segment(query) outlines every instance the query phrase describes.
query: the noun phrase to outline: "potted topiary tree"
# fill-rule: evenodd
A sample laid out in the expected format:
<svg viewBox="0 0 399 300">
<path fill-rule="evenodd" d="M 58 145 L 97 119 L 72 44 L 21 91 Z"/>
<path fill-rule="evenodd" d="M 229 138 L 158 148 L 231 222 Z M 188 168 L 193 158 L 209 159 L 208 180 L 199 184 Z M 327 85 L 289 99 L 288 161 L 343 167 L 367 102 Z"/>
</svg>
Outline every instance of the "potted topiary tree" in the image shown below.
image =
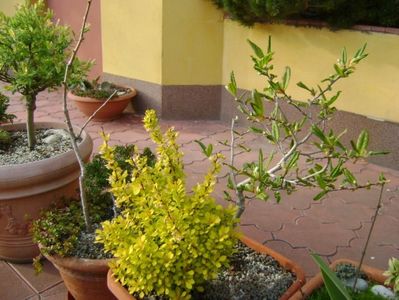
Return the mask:
<svg viewBox="0 0 399 300">
<path fill-rule="evenodd" d="M 53 13 L 45 7 L 45 3 L 41 0 L 33 4 L 29 1 L 19 6 L 15 14 L 11 17 L 0 14 L 0 81 L 7 83 L 6 88 L 12 92 L 21 94 L 26 107 L 27 115 L 27 124 L 1 125 L 1 129 L 9 132 L 11 136 L 11 143 L 2 153 L 0 168 L 0 258 L 20 262 L 30 260 L 38 254 L 38 248 L 33 243 L 29 229 L 31 220 L 37 218 L 41 210 L 63 196 L 75 196 L 79 174 L 79 166 L 71 147 L 71 143 L 64 124 L 56 123 L 34 123 L 34 115 L 38 95 L 42 91 L 59 87 L 64 79 L 64 67 L 68 57 L 73 36 L 70 28 L 52 22 Z M 91 63 L 75 60 L 70 73 L 66 80 L 70 84 L 80 81 L 89 69 Z M 82 131 L 78 145 L 85 160 L 89 159 L 92 149 L 92 143 L 89 135 Z M 18 157 L 13 154 L 23 152 Z"/>
</svg>

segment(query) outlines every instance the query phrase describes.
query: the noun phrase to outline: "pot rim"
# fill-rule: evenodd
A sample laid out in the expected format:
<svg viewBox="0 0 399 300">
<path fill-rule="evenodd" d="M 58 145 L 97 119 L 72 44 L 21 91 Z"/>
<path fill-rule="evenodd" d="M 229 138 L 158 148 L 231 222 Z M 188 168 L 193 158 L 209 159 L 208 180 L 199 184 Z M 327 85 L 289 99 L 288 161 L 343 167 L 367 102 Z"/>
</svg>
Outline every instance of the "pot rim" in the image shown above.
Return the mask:
<svg viewBox="0 0 399 300">
<path fill-rule="evenodd" d="M 18 169 L 22 167 L 28 166 L 34 168 L 39 168 L 41 165 L 50 163 L 64 156 L 68 156 L 71 153 L 73 153 L 73 148 L 63 153 L 58 154 L 54 156 L 36 161 L 18 164 L 6 165 L 0 165 L 0 172 L 6 169 L 10 171 L 14 169 Z M 35 122 L 35 129 L 66 129 L 67 131 L 67 126 L 63 123 L 57 122 Z M 11 124 L 4 124 L 0 125 L 0 129 L 8 129 L 12 131 L 15 131 L 26 128 L 26 123 L 13 123 Z M 87 131 L 83 129 L 82 136 L 82 141 L 78 145 L 79 149 L 87 145 L 85 144 L 91 143 L 91 138 Z M 82 129 L 76 126 L 73 126 L 75 132 L 78 132 Z M 59 126 L 58 128 L 53 126 Z"/>
<path fill-rule="evenodd" d="M 58 255 L 51 255 L 43 254 L 48 260 L 59 267 L 76 271 L 81 271 L 83 268 L 88 273 L 107 272 L 109 268 L 109 263 L 114 259 L 92 259 L 73 257 L 62 257 Z M 39 249 L 43 249 L 41 245 L 39 245 Z"/>
</svg>

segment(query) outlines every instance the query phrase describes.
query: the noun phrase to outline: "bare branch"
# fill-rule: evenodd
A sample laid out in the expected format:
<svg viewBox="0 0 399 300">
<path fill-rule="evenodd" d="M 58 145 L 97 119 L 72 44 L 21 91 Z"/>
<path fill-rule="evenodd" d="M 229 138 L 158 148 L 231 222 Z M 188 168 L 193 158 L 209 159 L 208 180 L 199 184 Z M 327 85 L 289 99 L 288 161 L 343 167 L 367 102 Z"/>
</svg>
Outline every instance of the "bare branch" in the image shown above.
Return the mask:
<svg viewBox="0 0 399 300">
<path fill-rule="evenodd" d="M 117 92 L 117 90 L 115 90 L 104 102 L 98 109 L 94 111 L 86 121 L 81 128 L 79 133 L 77 136 L 78 139 L 80 139 L 81 135 L 82 134 L 84 130 L 87 126 L 100 110 L 106 106 L 108 102 L 112 99 Z"/>
<path fill-rule="evenodd" d="M 67 125 L 75 155 L 79 164 L 80 170 L 79 183 L 82 208 L 85 221 L 86 228 L 89 232 L 92 230 L 89 216 L 88 207 L 84 186 L 85 171 L 85 167 L 84 162 L 82 156 L 78 147 L 78 140 L 74 132 L 73 126 L 71 121 L 67 104 L 67 88 L 68 90 L 67 81 L 71 67 L 79 49 L 84 39 L 84 35 L 89 11 L 91 6 L 92 0 L 87 0 L 87 4 L 81 27 L 79 38 L 76 45 L 72 52 L 71 56 L 66 66 L 64 75 L 63 86 L 63 111 L 65 116 L 65 120 Z"/>
</svg>

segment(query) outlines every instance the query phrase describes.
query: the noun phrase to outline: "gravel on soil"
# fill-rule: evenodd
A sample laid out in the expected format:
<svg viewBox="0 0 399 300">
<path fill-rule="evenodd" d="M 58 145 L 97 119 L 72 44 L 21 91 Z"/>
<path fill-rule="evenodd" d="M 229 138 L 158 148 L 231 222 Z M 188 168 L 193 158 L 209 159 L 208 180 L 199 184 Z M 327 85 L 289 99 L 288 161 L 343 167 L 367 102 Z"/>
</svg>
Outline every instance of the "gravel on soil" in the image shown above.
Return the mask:
<svg viewBox="0 0 399 300">
<path fill-rule="evenodd" d="M 193 299 L 214 300 L 259 300 L 278 300 L 284 292 L 290 287 L 295 280 L 295 275 L 281 267 L 277 261 L 270 256 L 258 253 L 240 242 L 237 245 L 237 251 L 230 259 L 231 264 L 230 268 L 221 272 L 215 280 L 208 282 L 204 287 L 205 293 L 195 293 Z"/>
<path fill-rule="evenodd" d="M 60 138 L 57 143 L 47 144 L 42 141 L 51 134 L 51 130 L 47 129 L 36 129 L 35 134 L 37 143 L 34 150 L 30 150 L 27 143 L 27 135 L 26 131 L 19 131 L 11 132 L 11 137 L 12 141 L 10 145 L 0 147 L 0 166 L 22 164 L 41 160 L 55 156 L 66 152 L 72 149 L 71 143 L 68 137 Z"/>
</svg>

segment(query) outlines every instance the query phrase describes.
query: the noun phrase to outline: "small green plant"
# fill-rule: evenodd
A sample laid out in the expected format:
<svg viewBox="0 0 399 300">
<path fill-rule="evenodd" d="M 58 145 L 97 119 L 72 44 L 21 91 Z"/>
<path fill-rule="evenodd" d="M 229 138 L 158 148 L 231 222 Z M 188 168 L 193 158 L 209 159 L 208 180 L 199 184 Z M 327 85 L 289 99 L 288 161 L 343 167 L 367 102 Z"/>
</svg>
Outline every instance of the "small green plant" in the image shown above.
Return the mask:
<svg viewBox="0 0 399 300">
<path fill-rule="evenodd" d="M 1 93 L 0 94 L 0 124 L 3 123 L 5 123 L 12 122 L 15 117 L 16 117 L 15 115 L 6 113 L 6 111 L 9 105 L 9 98 Z"/>
<path fill-rule="evenodd" d="M 389 277 L 388 278 L 385 283 L 385 284 L 394 286 L 393 287 L 393 290 L 397 293 L 399 293 L 399 259 L 395 258 L 391 258 L 389 261 L 388 266 L 389 264 L 388 270 L 384 272 L 384 275 Z"/>
<path fill-rule="evenodd" d="M 11 141 L 12 141 L 10 133 L 7 131 L 0 129 L 0 149 L 5 149 L 9 144 L 10 146 Z"/>
<path fill-rule="evenodd" d="M 112 96 L 112 98 L 123 95 L 129 92 L 131 90 L 128 88 L 124 88 L 111 83 L 107 81 L 99 82 L 99 77 L 91 81 L 84 80 L 72 88 L 72 94 L 82 97 L 89 97 L 101 100 L 105 100 Z"/>
<path fill-rule="evenodd" d="M 110 221 L 103 222 L 103 229 L 97 231 L 98 241 L 104 244 L 104 248 L 112 253 L 115 259 L 110 266 L 115 276 L 131 293 L 141 297 L 152 294 L 165 295 L 173 299 L 189 299 L 191 290 L 195 288 L 199 290 L 204 282 L 216 277 L 221 267 L 226 266 L 236 244 L 236 234 L 233 227 L 236 223 L 234 208 L 223 209 L 210 195 L 216 182 L 216 175 L 219 171 L 221 155 L 217 154 L 210 158 L 212 166 L 202 183 L 197 184 L 191 193 L 187 193 L 181 153 L 176 142 L 177 133 L 171 128 L 163 135 L 154 110 L 148 110 L 144 119 L 144 126 L 157 146 L 157 160 L 153 166 L 148 166 L 146 157 L 135 156 L 129 163 L 136 166 L 131 175 L 121 169 L 115 160 L 114 149 L 108 145 L 106 136 L 102 150 L 103 156 L 107 161 L 112 173 L 110 178 L 111 190 L 115 197 L 117 207 L 122 208 L 121 215 Z"/>
<path fill-rule="evenodd" d="M 71 52 L 70 46 L 73 41 L 73 35 L 70 28 L 53 22 L 53 12 L 45 7 L 43 0 L 39 0 L 35 3 L 28 1 L 19 7 L 13 16 L 7 16 L 0 12 L 0 80 L 8 84 L 6 88 L 13 93 L 18 92 L 23 96 L 27 112 L 27 122 L 28 144 L 31 149 L 35 147 L 34 124 L 34 114 L 36 107 L 37 94 L 45 90 L 60 87 L 64 79 L 65 65 Z M 89 62 L 74 60 L 72 70 L 67 78 L 68 85 L 82 81 L 91 66 Z"/>
</svg>

